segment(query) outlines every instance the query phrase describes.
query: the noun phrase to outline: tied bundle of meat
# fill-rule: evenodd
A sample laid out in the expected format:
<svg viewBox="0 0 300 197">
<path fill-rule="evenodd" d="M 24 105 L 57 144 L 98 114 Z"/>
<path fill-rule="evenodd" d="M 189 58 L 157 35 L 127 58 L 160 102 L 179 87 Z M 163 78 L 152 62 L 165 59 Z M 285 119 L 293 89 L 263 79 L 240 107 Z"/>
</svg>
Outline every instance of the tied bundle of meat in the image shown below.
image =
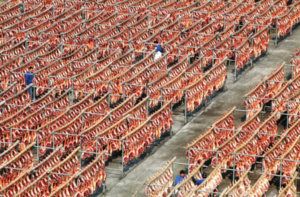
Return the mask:
<svg viewBox="0 0 300 197">
<path fill-rule="evenodd" d="M 278 112 L 277 115 L 277 119 L 280 119 L 282 113 L 284 113 L 287 109 L 287 101 L 290 96 L 291 92 L 290 87 L 290 82 L 292 81 L 290 81 L 286 83 L 287 84 L 283 86 L 275 96 L 271 99 L 272 103 L 272 110 L 276 112 Z M 294 85 L 296 84 L 292 84 L 291 87 Z"/>
<path fill-rule="evenodd" d="M 198 139 L 194 140 L 191 145 L 189 143 L 188 146 L 189 150 L 186 153 L 186 157 L 191 160 L 190 161 L 191 164 L 199 164 L 203 162 L 204 161 L 206 161 L 212 157 L 212 149 L 213 151 L 215 148 L 215 143 L 216 139 L 213 132 L 213 128 L 212 128 L 206 132 L 202 135 L 199 136 Z M 211 151 L 204 151 L 206 150 L 211 150 Z"/>
<path fill-rule="evenodd" d="M 140 156 L 146 149 L 148 147 L 155 141 L 153 140 L 160 138 L 163 133 L 170 129 L 173 123 L 172 116 L 170 109 L 171 100 L 164 105 L 161 109 L 153 114 L 145 121 L 140 125 L 126 135 L 121 138 L 127 140 L 124 144 L 126 150 L 123 158 L 125 164 L 126 164 L 135 157 L 136 158 Z"/>
<path fill-rule="evenodd" d="M 213 130 L 215 138 L 215 147 L 219 147 L 231 137 L 233 136 L 234 132 L 234 127 L 235 129 L 234 122 L 233 112 L 235 109 L 235 107 L 229 111 L 223 116 L 221 117 L 215 122 L 212 124 L 214 125 Z"/>
<path fill-rule="evenodd" d="M 217 34 L 211 38 L 209 38 L 209 40 L 200 46 L 200 52 L 201 56 L 204 56 L 203 62 L 204 66 L 205 67 L 209 65 L 211 62 L 212 64 L 213 53 L 213 49 L 218 43 L 218 39 L 217 39 L 219 35 L 220 34 Z"/>
<path fill-rule="evenodd" d="M 237 148 L 238 148 L 240 143 L 244 141 L 246 141 L 250 139 L 252 135 L 252 131 L 255 131 L 260 125 L 260 120 L 258 116 L 260 112 L 259 110 L 252 118 L 245 122 L 238 128 L 236 133 L 225 142 L 217 149 L 223 151 L 218 153 L 213 157 L 212 162 L 212 166 L 216 166 L 215 167 L 219 164 L 221 164 L 223 168 L 227 169 L 227 167 L 232 166 L 233 166 L 233 161 L 234 159 L 232 154 L 229 154 L 233 151 Z"/>
<path fill-rule="evenodd" d="M 169 38 L 169 41 L 165 43 L 164 42 L 165 47 L 165 51 L 168 51 L 169 53 L 167 59 L 167 63 L 169 64 L 177 60 L 177 56 L 176 56 L 178 53 L 179 43 L 180 43 L 188 36 L 184 35 L 180 34 L 182 33 L 176 33 L 178 34 L 173 34 L 171 38 Z"/>
<path fill-rule="evenodd" d="M 132 95 L 134 92 L 136 95 L 135 100 L 140 97 L 142 96 L 142 94 L 146 91 L 145 86 L 146 84 L 151 82 L 158 78 L 164 74 L 163 72 L 158 70 L 167 70 L 167 62 L 165 58 L 166 55 L 158 59 L 153 63 L 142 70 L 135 76 L 129 80 L 123 83 L 126 84 L 125 89 L 125 95 Z M 133 85 L 135 84 L 139 86 L 137 86 Z"/>
<path fill-rule="evenodd" d="M 147 180 L 148 185 L 150 185 L 151 186 L 147 188 L 146 187 L 144 191 L 146 195 L 148 195 L 152 197 L 159 196 L 166 196 L 169 192 L 170 194 L 171 188 L 170 188 L 173 184 L 173 171 L 171 165 L 173 161 L 174 160 L 167 162 L 166 166 L 157 173 L 148 179 Z M 168 187 L 160 187 L 155 185 L 164 185 Z"/>
<path fill-rule="evenodd" d="M 268 100 L 270 99 L 281 89 L 283 85 L 280 81 L 284 82 L 284 76 L 283 67 L 285 63 L 283 63 L 278 67 L 269 75 L 265 79 L 267 83 L 267 89 L 264 98 L 267 98 L 263 100 L 264 104 L 270 101 Z"/>
<path fill-rule="evenodd" d="M 276 20 L 276 17 L 280 16 L 288 9 L 287 6 L 287 2 L 285 1 L 278 0 L 274 1 L 272 8 L 271 14 L 272 20 L 272 24 L 275 24 Z"/>
<path fill-rule="evenodd" d="M 125 151 L 123 159 L 125 165 L 131 160 L 135 158 L 138 158 L 146 149 L 148 144 L 151 145 L 155 139 L 155 129 L 150 127 L 150 126 L 143 124 L 141 126 L 134 130 L 134 134 L 126 139 L 128 139 L 127 141 L 129 142 L 124 143 L 125 147 Z"/>
<path fill-rule="evenodd" d="M 291 15 L 291 10 L 287 10 L 287 11 L 282 13 L 282 16 L 279 16 L 277 20 L 276 19 L 277 24 L 276 25 L 278 29 L 278 33 L 277 37 L 280 38 L 280 37 L 284 37 L 291 31 L 292 27 Z"/>
<path fill-rule="evenodd" d="M 107 94 L 103 96 L 103 97 L 93 104 L 85 109 L 85 113 L 84 114 L 86 118 L 84 121 L 85 128 L 89 128 L 102 118 L 109 110 L 109 106 L 107 101 L 108 99 L 108 94 Z"/>
<path fill-rule="evenodd" d="M 236 181 L 224 190 L 220 196 L 222 197 L 225 196 L 230 196 L 237 197 L 246 195 L 247 192 L 249 192 L 251 186 L 251 182 L 247 176 L 250 170 L 250 168 L 247 169 L 249 170 L 244 171 L 243 175 L 240 177 L 238 181 Z"/>
<path fill-rule="evenodd" d="M 300 156 L 299 155 L 300 149 L 300 145 L 298 144 L 294 144 L 294 145 L 290 147 L 288 151 L 282 157 L 282 158 L 287 159 L 282 162 L 282 167 L 283 175 L 286 176 L 282 178 L 282 182 L 283 184 L 287 184 L 290 179 L 289 177 L 291 177 L 293 173 L 294 174 L 298 167 L 300 162 L 295 162 L 295 159 L 297 161 L 299 161 Z M 299 141 L 299 139 L 294 142 L 294 143 L 298 143 Z M 289 160 L 294 160 L 294 161 L 288 161 Z M 279 168 L 280 170 L 280 167 Z"/>
<path fill-rule="evenodd" d="M 151 116 L 151 127 L 155 128 L 156 131 L 155 138 L 158 139 L 160 138 L 162 134 L 163 134 L 172 127 L 173 123 L 172 117 L 172 113 L 170 109 L 169 107 L 168 109 L 168 105 L 164 105 L 163 108 L 156 112 Z M 172 103 L 172 100 L 169 102 L 167 103 Z"/>
<path fill-rule="evenodd" d="M 156 106 L 160 103 L 162 103 L 158 100 L 161 100 L 161 87 L 168 83 L 170 79 L 167 72 L 165 74 L 161 76 L 161 77 L 154 81 L 150 83 L 148 83 L 148 87 L 147 92 L 150 97 L 151 98 L 149 103 L 149 107 L 152 108 Z"/>
<path fill-rule="evenodd" d="M 265 171 L 256 182 L 247 193 L 248 196 L 251 197 L 262 197 L 263 195 L 268 189 L 270 185 L 269 182 L 268 175 L 267 171 Z"/>
<path fill-rule="evenodd" d="M 13 145 L 9 146 L 8 146 L 7 150 L 5 150 L 2 154 L 1 152 L 0 159 L 1 157 L 0 165 L 1 165 L 7 162 L 13 158 L 18 154 L 17 148 L 19 143 L 19 141 L 16 141 Z"/>
<path fill-rule="evenodd" d="M 57 173 L 69 174 L 74 175 L 79 168 L 79 162 L 78 158 L 76 154 L 79 150 L 82 147 L 78 147 L 68 156 L 61 162 L 57 165 L 52 168 L 51 171 L 51 172 L 55 172 L 50 174 L 50 184 L 53 183 L 63 179 L 61 178 L 65 177 L 58 174 Z"/>
<path fill-rule="evenodd" d="M 258 142 L 256 146 L 257 151 L 256 154 L 259 155 L 263 153 L 269 146 L 273 141 L 274 143 L 275 137 L 273 135 L 277 135 L 278 133 L 277 125 L 276 120 L 276 113 L 274 113 L 266 120 L 265 120 L 259 128 L 259 133 L 261 133 L 257 135 L 257 138 Z M 272 134 L 270 135 L 265 135 L 262 133 L 270 134 Z"/>
<path fill-rule="evenodd" d="M 19 148 L 21 152 L 20 152 L 10 160 L 8 162 L 4 163 L 0 166 L 0 170 L 2 171 L 2 175 L 0 178 L 0 184 L 1 188 L 5 187 L 7 185 L 17 177 L 23 173 L 18 170 L 14 170 L 17 169 L 24 169 L 26 170 L 32 167 L 34 163 L 34 157 L 31 150 L 31 147 L 33 147 L 34 143 L 33 143 L 26 147 L 24 146 L 26 145 L 20 145 Z"/>
<path fill-rule="evenodd" d="M 246 65 L 250 58 L 250 45 L 248 41 L 246 39 L 245 42 L 239 46 L 236 50 L 235 56 L 236 60 L 236 70 L 238 71 L 242 69 L 243 69 L 244 65 Z"/>
<path fill-rule="evenodd" d="M 210 83 L 207 83 L 207 96 L 211 96 L 214 93 L 221 89 L 225 84 L 227 76 L 226 72 L 227 70 L 226 66 L 226 62 L 227 58 L 224 59 L 226 60 L 224 60 L 217 65 L 215 65 L 206 73 L 208 73 L 207 80 Z"/>
<path fill-rule="evenodd" d="M 300 54 L 300 48 L 297 49 L 297 50 L 292 53 L 293 58 L 290 60 L 290 64 L 295 65 L 297 66 L 293 67 L 293 77 L 297 76 L 300 72 L 300 67 L 296 67 L 300 65 L 300 56 L 299 58 Z"/>
<path fill-rule="evenodd" d="M 15 95 L 17 91 L 16 86 L 16 84 L 13 84 L 9 86 L 5 89 L 4 90 L 4 91 L 0 93 L 0 102 L 5 100 Z"/>
<path fill-rule="evenodd" d="M 186 81 L 187 85 L 188 86 L 192 84 L 196 81 L 201 78 L 202 74 L 202 70 L 203 66 L 202 64 L 202 60 L 201 58 L 197 60 L 197 58 L 193 63 L 193 64 L 186 68 L 186 70 L 184 74 L 185 77 L 187 82 Z"/>
<path fill-rule="evenodd" d="M 59 145 L 63 143 L 65 147 L 64 153 L 65 152 L 66 153 L 73 149 L 75 146 L 72 139 L 74 138 L 67 135 L 62 135 L 65 134 L 76 134 L 81 132 L 82 126 L 81 126 L 83 122 L 82 119 L 82 114 L 81 112 L 78 116 L 73 119 L 66 125 L 45 134 L 45 137 L 40 140 L 40 144 L 41 143 L 43 147 L 49 147 L 53 146 L 57 147 Z M 41 148 L 40 151 L 40 156 L 43 156 L 46 152 L 46 148 Z M 63 134 L 54 137 L 54 140 L 52 133 L 61 133 Z M 79 140 L 76 137 L 75 140 Z"/>
<path fill-rule="evenodd" d="M 186 92 L 187 111 L 192 111 L 200 105 L 201 105 L 204 100 L 206 99 L 207 89 L 207 83 L 205 77 L 202 77 L 193 84 L 185 88 Z"/>
<path fill-rule="evenodd" d="M 173 99 L 174 104 L 180 102 L 182 98 L 184 95 L 183 89 L 186 85 L 186 82 L 184 78 L 184 70 L 183 72 L 163 86 L 161 92 L 162 96 L 161 100 L 169 101 L 169 100 Z"/>
<path fill-rule="evenodd" d="M 96 190 L 101 187 L 102 183 L 106 180 L 105 165 L 105 164 L 103 160 L 103 154 L 101 154 L 95 158 L 92 162 L 81 170 L 77 175 L 79 180 L 78 181 L 78 187 L 77 191 L 75 195 L 77 197 L 82 197 L 90 195 Z"/>
<path fill-rule="evenodd" d="M 55 196 L 59 197 L 70 196 L 74 196 L 77 191 L 78 188 L 76 182 L 76 176 L 73 176 L 70 178 L 66 176 L 64 176 L 62 180 L 57 181 L 56 183 L 51 186 L 51 194 L 48 196 Z"/>
<path fill-rule="evenodd" d="M 296 145 L 295 144 L 298 140 L 299 131 L 297 130 L 299 129 L 298 125 L 297 125 L 299 121 L 297 121 L 294 125 L 285 131 L 278 140 L 275 141 L 272 147 L 273 148 L 268 149 L 264 156 L 265 156 L 264 163 L 264 169 L 267 169 L 269 172 L 269 174 L 275 174 L 279 171 L 280 167 L 280 162 L 277 158 L 285 157 L 285 152 L 291 152 L 288 150 L 292 147 Z M 270 175 L 270 180 L 274 177 Z"/>
<path fill-rule="evenodd" d="M 111 96 L 111 103 L 113 104 L 117 102 L 120 99 L 123 92 L 124 86 L 126 84 L 123 84 L 124 82 L 129 80 L 134 77 L 138 73 L 139 69 L 136 69 L 132 67 L 131 68 L 122 73 L 121 73 L 112 79 L 110 81 L 110 93 L 114 95 L 120 95 L 118 96 Z"/>
<path fill-rule="evenodd" d="M 33 112 L 29 105 L 28 105 L 21 109 L 20 110 L 16 109 L 10 110 L 9 105 L 7 105 L 8 107 L 7 109 L 3 108 L 6 110 L 5 116 L 9 116 L 1 122 L 0 132 L 2 140 L 2 141 L 6 142 L 10 142 L 8 143 L 6 144 L 1 144 L 2 147 L 5 147 L 10 143 L 11 143 L 11 138 L 10 129 L 8 129 L 9 126 L 14 124 L 21 120 L 28 115 L 28 114 Z"/>
<path fill-rule="evenodd" d="M 214 169 L 211 173 L 199 187 L 198 189 L 197 187 L 192 191 L 191 192 L 191 196 L 196 197 L 201 195 L 204 197 L 208 197 L 210 193 L 206 192 L 201 192 L 204 191 L 208 191 L 213 192 L 216 187 L 221 183 L 223 179 L 222 176 L 220 164 L 218 167 Z M 202 191 L 197 191 L 197 190 L 201 190 Z"/>
<path fill-rule="evenodd" d="M 215 61 L 215 65 L 216 64 L 220 63 L 223 59 L 227 57 L 228 58 L 229 58 L 233 57 L 234 53 L 230 51 L 232 47 L 231 44 L 231 39 L 232 38 L 228 37 L 224 39 L 227 39 L 225 40 L 221 43 L 215 46 L 215 50 L 214 48 L 213 53 L 214 58 L 219 58 Z"/>
<path fill-rule="evenodd" d="M 266 26 L 268 27 L 264 28 L 257 33 L 253 36 L 253 45 L 254 55 L 255 57 L 259 57 L 262 53 L 266 51 L 268 46 L 269 46 L 269 32 L 268 28 L 270 27 Z"/>
<path fill-rule="evenodd" d="M 266 26 L 272 24 L 272 20 L 271 11 L 273 12 L 272 8 L 268 6 L 269 7 L 265 9 L 261 9 L 266 11 L 265 12 L 261 12 L 263 13 L 257 16 L 256 17 L 257 30 L 259 31 L 260 30 Z"/>
<path fill-rule="evenodd" d="M 106 139 L 99 139 L 100 142 L 96 142 L 98 141 L 94 139 L 93 136 L 96 136 L 110 127 L 111 124 L 109 120 L 108 119 L 108 115 L 106 115 L 98 121 L 90 128 L 80 133 L 81 134 L 85 136 L 83 137 L 82 138 L 82 143 L 84 154 L 83 152 L 82 158 L 83 160 L 90 157 L 94 151 L 98 148 L 98 152 L 104 148 L 98 144 L 100 143 L 103 144 L 108 144 L 108 140 Z M 108 132 L 109 137 L 113 137 L 111 132 Z"/>
<path fill-rule="evenodd" d="M 298 102 L 300 102 L 300 95 L 299 93 L 300 91 L 297 92 L 288 99 L 289 102 L 290 100 L 288 107 L 289 112 L 291 115 L 289 116 L 289 120 L 288 120 L 290 125 L 292 125 L 299 119 L 298 116 L 299 114 L 300 116 L 300 106 Z"/>
<path fill-rule="evenodd" d="M 91 152 L 95 152 L 98 145 L 98 149 L 107 149 L 109 154 L 110 154 L 114 151 L 121 149 L 121 144 L 117 141 L 109 141 L 104 138 L 118 139 L 121 135 L 126 134 L 131 126 L 127 124 L 127 118 L 129 118 L 129 112 L 132 107 L 132 100 L 134 96 L 133 95 L 127 99 L 117 107 L 109 112 L 106 116 L 102 118 L 92 126 L 86 126 L 85 129 L 87 129 L 81 133 L 85 135 L 82 141 L 82 145 L 84 146 L 84 150 L 88 153 L 84 153 L 82 158 L 87 158 L 91 156 Z M 93 136 L 102 137 L 95 142 Z M 75 144 L 78 144 L 78 140 L 76 140 Z M 99 142 L 99 143 L 96 147 L 95 144 Z M 108 127 L 112 124 L 113 126 Z M 125 114 L 126 116 L 122 118 Z"/>
<path fill-rule="evenodd" d="M 229 27 L 230 25 L 236 21 L 240 21 L 242 14 L 243 16 L 246 12 L 245 8 L 249 7 L 250 6 L 242 5 L 236 5 L 236 6 L 232 8 L 232 9 L 225 13 L 224 12 L 225 18 L 225 27 L 224 27 L 225 29 Z"/>
<path fill-rule="evenodd" d="M 278 196 L 279 197 L 287 196 L 288 197 L 296 197 L 297 195 L 297 189 L 294 183 L 295 180 L 297 176 L 297 173 L 295 172 L 292 177 L 290 181 L 285 185 L 285 187 L 280 188 Z"/>
</svg>

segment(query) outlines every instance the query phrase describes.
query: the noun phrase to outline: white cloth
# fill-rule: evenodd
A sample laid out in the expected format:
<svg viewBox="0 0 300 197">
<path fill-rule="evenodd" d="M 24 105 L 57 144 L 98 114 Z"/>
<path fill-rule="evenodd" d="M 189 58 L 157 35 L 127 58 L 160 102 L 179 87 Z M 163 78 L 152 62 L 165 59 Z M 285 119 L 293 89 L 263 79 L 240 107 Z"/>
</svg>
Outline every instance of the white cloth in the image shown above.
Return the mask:
<svg viewBox="0 0 300 197">
<path fill-rule="evenodd" d="M 162 55 L 163 54 L 159 51 L 158 50 L 155 54 L 154 59 L 155 60 L 161 57 Z"/>
</svg>

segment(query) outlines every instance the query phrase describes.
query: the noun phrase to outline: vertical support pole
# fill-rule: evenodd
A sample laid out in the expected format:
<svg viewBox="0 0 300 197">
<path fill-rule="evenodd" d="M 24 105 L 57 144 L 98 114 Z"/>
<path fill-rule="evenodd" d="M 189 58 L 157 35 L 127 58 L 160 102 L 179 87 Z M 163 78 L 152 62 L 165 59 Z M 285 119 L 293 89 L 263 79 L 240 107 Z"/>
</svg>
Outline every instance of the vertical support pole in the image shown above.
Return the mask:
<svg viewBox="0 0 300 197">
<path fill-rule="evenodd" d="M 235 72 L 234 76 L 235 74 L 234 79 L 234 83 L 237 79 L 237 52 L 235 49 L 235 69 L 234 74 Z"/>
<path fill-rule="evenodd" d="M 275 48 L 277 47 L 278 37 L 277 39 L 278 29 L 277 23 L 278 25 L 278 18 L 277 21 L 275 28 L 276 28 L 275 41 Z"/>
<path fill-rule="evenodd" d="M 37 163 L 39 163 L 39 134 L 38 136 L 39 132 L 37 129 L 36 133 L 37 131 Z"/>
<path fill-rule="evenodd" d="M 28 40 L 26 38 L 25 45 L 25 49 L 27 53 L 28 51 Z"/>
<path fill-rule="evenodd" d="M 287 119 L 286 128 L 288 128 L 289 124 L 289 116 L 290 118 L 289 109 L 289 100 L 286 105 L 287 105 Z"/>
<path fill-rule="evenodd" d="M 185 94 L 184 100 L 185 98 L 185 103 L 184 106 L 185 104 L 184 111 L 184 124 L 188 123 L 187 122 L 187 99 L 186 90 L 184 94 Z"/>
<path fill-rule="evenodd" d="M 122 151 L 122 177 L 123 179 L 124 171 L 124 145 L 123 141 L 121 141 Z"/>
<path fill-rule="evenodd" d="M 188 148 L 188 173 L 189 175 L 190 163 L 190 148 Z"/>
<path fill-rule="evenodd" d="M 161 108 L 163 105 L 163 100 L 162 87 L 161 90 Z"/>
<path fill-rule="evenodd" d="M 233 183 L 235 180 L 235 163 L 236 157 L 235 159 L 235 154 L 234 154 L 233 167 Z"/>
<path fill-rule="evenodd" d="M 280 179 L 279 190 L 281 188 L 282 184 L 282 160 L 280 157 Z"/>
<path fill-rule="evenodd" d="M 11 143 L 12 146 L 13 144 L 12 131 L 12 127 L 10 130 Z"/>
</svg>

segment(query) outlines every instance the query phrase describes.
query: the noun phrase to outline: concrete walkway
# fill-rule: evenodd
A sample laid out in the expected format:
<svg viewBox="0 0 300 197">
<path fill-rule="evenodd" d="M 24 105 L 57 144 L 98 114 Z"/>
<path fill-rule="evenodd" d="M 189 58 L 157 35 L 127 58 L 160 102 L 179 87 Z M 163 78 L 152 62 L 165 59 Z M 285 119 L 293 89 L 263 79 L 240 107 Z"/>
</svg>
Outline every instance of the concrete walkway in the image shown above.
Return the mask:
<svg viewBox="0 0 300 197">
<path fill-rule="evenodd" d="M 293 31 L 293 35 L 286 37 L 275 49 L 273 43 L 270 43 L 268 54 L 256 61 L 252 69 L 246 68 L 239 76 L 237 82 L 233 83 L 232 70 L 232 65 L 228 69 L 228 77 L 226 85 L 226 90 L 213 99 L 207 107 L 196 114 L 185 126 L 181 127 L 183 125 L 182 118 L 174 118 L 176 125 L 174 129 L 179 131 L 172 137 L 165 138 L 147 157 L 131 170 L 129 172 L 124 178 L 119 181 L 117 177 L 109 176 L 107 180 L 107 190 L 103 196 L 112 197 L 124 196 L 128 197 L 133 195 L 143 182 L 144 182 L 151 176 L 157 172 L 170 160 L 175 156 L 177 157 L 176 162 L 188 163 L 185 156 L 186 150 L 183 148 L 205 130 L 206 131 L 208 126 L 210 125 L 229 109 L 235 106 L 239 109 L 244 109 L 243 103 L 244 101 L 243 95 L 251 90 L 261 79 L 270 73 L 283 62 L 289 63 L 291 53 L 300 47 L 300 28 L 298 28 Z M 236 127 L 240 124 L 245 116 L 245 112 L 238 112 L 234 114 Z M 187 168 L 186 166 L 178 165 L 174 165 L 175 174 L 177 175 L 181 169 Z M 286 78 L 291 72 L 291 68 L 286 66 L 285 71 Z M 137 196 L 145 196 L 144 192 L 145 186 L 140 191 Z M 256 183 L 254 179 L 251 183 L 252 184 Z"/>
</svg>

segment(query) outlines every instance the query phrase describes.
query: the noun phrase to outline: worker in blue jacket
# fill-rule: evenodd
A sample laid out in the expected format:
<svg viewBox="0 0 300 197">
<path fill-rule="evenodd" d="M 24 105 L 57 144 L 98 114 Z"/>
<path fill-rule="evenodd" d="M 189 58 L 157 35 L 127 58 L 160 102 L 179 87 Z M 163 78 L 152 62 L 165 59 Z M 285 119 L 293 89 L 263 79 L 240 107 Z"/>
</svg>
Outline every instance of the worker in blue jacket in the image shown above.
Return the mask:
<svg viewBox="0 0 300 197">
<path fill-rule="evenodd" d="M 199 185 L 203 183 L 205 180 L 207 176 L 206 173 L 203 173 L 202 175 L 203 179 L 199 180 L 197 180 L 193 177 L 192 176 L 192 180 L 195 185 Z"/>
<path fill-rule="evenodd" d="M 158 43 L 158 41 L 154 41 L 155 44 L 158 44 L 156 47 L 156 51 L 154 59 L 155 60 L 161 57 L 163 52 L 162 46 L 159 44 Z"/>
<path fill-rule="evenodd" d="M 25 77 L 25 85 L 30 85 L 32 82 L 34 78 L 34 76 L 32 72 L 33 72 L 33 67 L 29 67 L 29 70 L 26 72 Z M 28 90 L 28 92 L 31 98 L 31 101 L 33 101 L 33 87 L 30 87 Z"/>
<path fill-rule="evenodd" d="M 175 178 L 175 186 L 180 183 L 184 181 L 186 179 L 185 172 L 184 170 L 181 170 L 179 175 Z"/>
</svg>

